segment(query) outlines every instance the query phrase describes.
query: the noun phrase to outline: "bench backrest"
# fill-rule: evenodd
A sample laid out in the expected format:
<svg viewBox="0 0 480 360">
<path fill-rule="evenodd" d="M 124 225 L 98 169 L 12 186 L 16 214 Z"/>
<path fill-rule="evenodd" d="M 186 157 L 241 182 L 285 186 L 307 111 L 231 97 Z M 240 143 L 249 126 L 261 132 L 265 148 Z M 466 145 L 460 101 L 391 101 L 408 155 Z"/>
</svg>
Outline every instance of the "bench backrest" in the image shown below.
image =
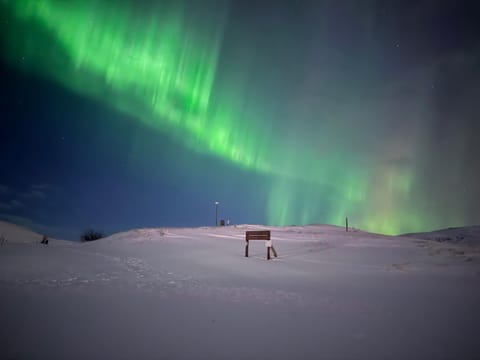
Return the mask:
<svg viewBox="0 0 480 360">
<path fill-rule="evenodd" d="M 247 241 L 252 240 L 270 240 L 270 231 L 246 231 L 246 239 Z"/>
</svg>

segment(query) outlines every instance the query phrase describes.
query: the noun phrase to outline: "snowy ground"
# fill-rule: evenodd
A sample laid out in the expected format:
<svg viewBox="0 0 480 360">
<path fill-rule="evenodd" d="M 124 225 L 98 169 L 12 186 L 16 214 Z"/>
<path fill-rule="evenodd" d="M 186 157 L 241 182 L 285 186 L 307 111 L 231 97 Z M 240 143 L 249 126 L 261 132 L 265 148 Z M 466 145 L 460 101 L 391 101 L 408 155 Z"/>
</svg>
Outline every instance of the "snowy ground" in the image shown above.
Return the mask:
<svg viewBox="0 0 480 360">
<path fill-rule="evenodd" d="M 6 223 L 0 223 L 0 233 L 8 233 L 9 241 L 0 248 L 0 358 L 5 359 L 387 359 L 478 359 L 480 355 L 480 251 L 478 247 L 401 237 L 389 237 L 323 225 L 279 228 L 247 225 L 234 227 L 132 230 L 90 243 L 73 243 L 53 239 L 47 247 L 39 244 L 40 236 Z M 270 229 L 279 258 L 266 262 L 264 241 L 251 242 L 249 259 L 244 257 L 244 236 L 246 229 Z"/>
</svg>

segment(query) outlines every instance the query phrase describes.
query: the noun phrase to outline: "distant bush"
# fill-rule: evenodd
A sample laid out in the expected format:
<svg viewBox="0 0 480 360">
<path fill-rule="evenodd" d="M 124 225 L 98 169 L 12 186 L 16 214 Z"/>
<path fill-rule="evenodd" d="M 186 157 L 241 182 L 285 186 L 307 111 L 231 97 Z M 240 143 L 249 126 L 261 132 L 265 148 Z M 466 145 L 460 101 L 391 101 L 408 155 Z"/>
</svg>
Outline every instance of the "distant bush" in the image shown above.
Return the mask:
<svg viewBox="0 0 480 360">
<path fill-rule="evenodd" d="M 82 242 L 91 241 L 97 240 L 102 238 L 106 236 L 102 233 L 102 232 L 91 229 L 89 229 L 82 233 L 81 238 L 81 240 Z"/>
</svg>

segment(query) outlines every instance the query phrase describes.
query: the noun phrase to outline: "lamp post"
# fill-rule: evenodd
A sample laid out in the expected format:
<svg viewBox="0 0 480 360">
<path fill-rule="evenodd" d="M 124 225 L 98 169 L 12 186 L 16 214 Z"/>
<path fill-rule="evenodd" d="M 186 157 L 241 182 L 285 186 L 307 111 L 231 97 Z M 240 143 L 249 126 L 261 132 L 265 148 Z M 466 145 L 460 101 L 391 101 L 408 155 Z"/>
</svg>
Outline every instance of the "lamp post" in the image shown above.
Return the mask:
<svg viewBox="0 0 480 360">
<path fill-rule="evenodd" d="M 217 201 L 214 202 L 215 206 L 215 226 L 218 226 L 218 208 L 219 202 Z"/>
</svg>

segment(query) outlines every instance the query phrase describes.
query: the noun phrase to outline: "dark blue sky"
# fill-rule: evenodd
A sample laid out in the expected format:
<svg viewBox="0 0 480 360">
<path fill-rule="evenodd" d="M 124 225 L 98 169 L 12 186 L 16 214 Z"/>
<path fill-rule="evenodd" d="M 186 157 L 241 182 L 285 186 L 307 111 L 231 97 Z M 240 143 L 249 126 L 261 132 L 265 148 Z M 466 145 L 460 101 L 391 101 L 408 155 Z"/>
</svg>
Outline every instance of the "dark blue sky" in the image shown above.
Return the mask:
<svg viewBox="0 0 480 360">
<path fill-rule="evenodd" d="M 20 74 L 2 64 L 2 131 L 0 161 L 3 170 L 1 198 L 2 218 L 28 225 L 53 235 L 76 239 L 83 228 L 93 227 L 109 233 L 134 227 L 159 226 L 192 226 L 211 225 L 215 223 L 214 200 L 222 200 L 219 209 L 219 218 L 231 218 L 237 222 L 263 222 L 259 182 L 264 183 L 263 176 L 245 172 L 221 160 L 206 156 L 198 156 L 160 134 L 117 112 L 111 110 L 94 101 L 82 98 L 34 76 Z M 255 206 L 248 206 L 249 201 L 255 201 Z M 154 152 L 156 161 L 151 161 Z"/>
<path fill-rule="evenodd" d="M 232 131 L 231 143 L 220 152 L 208 141 L 217 134 L 219 123 L 207 117 L 202 133 L 208 134 L 200 146 L 191 146 L 187 127 L 151 126 L 141 118 L 145 112 L 127 95 L 138 96 L 138 91 L 118 93 L 107 84 L 105 98 L 68 86 L 68 76 L 55 74 L 55 65 L 46 60 L 71 61 L 53 45 L 31 50 L 34 36 L 27 31 L 31 26 L 6 5 L 0 37 L 4 56 L 0 57 L 1 92 L 0 165 L 0 217 L 61 238 L 78 239 L 82 230 L 91 227 L 109 233 L 137 227 L 214 225 L 215 217 L 214 200 L 220 201 L 220 216 L 234 223 L 297 224 L 319 222 L 336 224 L 348 214 L 357 227 L 374 231 L 395 233 L 480 223 L 479 101 L 480 89 L 480 14 L 478 1 L 233 1 L 202 8 L 202 17 L 187 4 L 182 8 L 193 20 L 185 32 L 191 37 L 190 26 L 200 34 L 187 44 L 204 41 L 215 34 L 220 44 L 212 56 L 216 61 L 213 104 L 230 104 L 234 110 L 222 131 Z M 234 146 L 243 151 L 263 155 L 276 169 L 264 171 L 259 164 L 237 161 L 225 155 Z M 145 16 L 160 3 L 146 1 L 132 7 Z M 86 70 L 70 77 L 77 80 L 83 73 L 93 87 L 101 81 Z M 106 3 L 100 20 L 115 17 L 117 12 Z M 215 27 L 207 21 L 212 13 L 224 22 Z M 130 116 L 118 110 L 122 102 L 128 103 Z M 11 35 L 12 23 L 27 32 Z M 62 23 L 50 22 L 45 31 Z M 185 44 L 177 48 L 196 52 Z M 190 110 L 177 104 L 185 114 Z M 95 23 L 102 30 L 102 20 Z M 55 38 L 55 32 L 44 36 Z"/>
</svg>

